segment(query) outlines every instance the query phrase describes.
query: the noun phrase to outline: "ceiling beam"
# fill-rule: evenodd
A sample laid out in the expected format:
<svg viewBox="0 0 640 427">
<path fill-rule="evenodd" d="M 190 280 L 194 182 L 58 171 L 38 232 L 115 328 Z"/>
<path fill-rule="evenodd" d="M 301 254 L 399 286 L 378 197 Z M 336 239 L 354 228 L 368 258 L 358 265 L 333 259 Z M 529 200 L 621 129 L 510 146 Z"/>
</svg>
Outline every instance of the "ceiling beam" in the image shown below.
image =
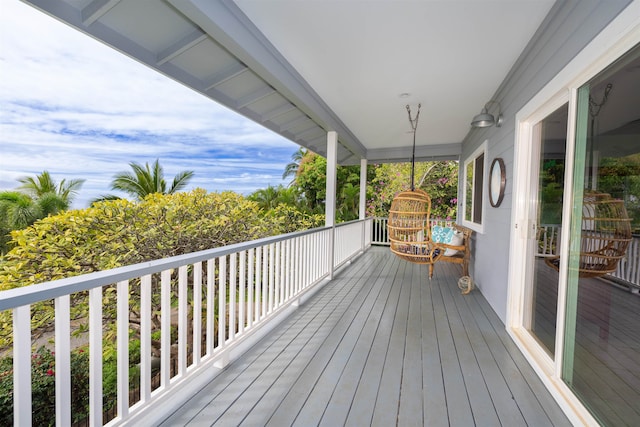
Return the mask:
<svg viewBox="0 0 640 427">
<path fill-rule="evenodd" d="M 296 109 L 294 105 L 288 102 L 281 106 L 272 109 L 261 115 L 261 122 L 269 121 L 279 116 Z"/>
<path fill-rule="evenodd" d="M 249 105 L 270 95 L 276 93 L 275 89 L 274 89 L 269 86 L 264 87 L 259 89 L 237 100 L 236 103 L 237 109 L 240 109 Z"/>
<path fill-rule="evenodd" d="M 238 62 L 233 65 L 219 72 L 208 78 L 205 86 L 205 90 L 208 91 L 225 82 L 249 70 L 245 65 L 240 62 Z"/>
<path fill-rule="evenodd" d="M 308 120 L 312 120 L 309 117 L 300 112 L 300 116 L 298 116 L 286 122 L 279 125 L 279 129 L 283 132 L 291 129 Z"/>
<path fill-rule="evenodd" d="M 157 65 L 161 65 L 168 61 L 169 61 L 208 38 L 208 35 L 200 29 L 196 29 L 196 30 L 171 46 L 158 54 Z"/>
<path fill-rule="evenodd" d="M 311 132 L 315 132 L 319 131 L 323 133 L 321 134 L 325 134 L 327 133 L 314 122 L 310 121 L 313 124 L 309 127 L 303 129 L 296 133 L 297 137 L 301 139 L 306 141 L 305 134 L 310 134 Z"/>
<path fill-rule="evenodd" d="M 452 143 L 450 144 L 444 144 L 417 146 L 415 151 L 416 159 L 421 161 L 436 160 L 457 160 L 460 156 L 462 148 L 462 143 Z M 393 162 L 402 162 L 411 161 L 412 155 L 412 147 L 410 146 L 392 148 L 368 150 L 366 158 L 372 162 L 380 162 L 384 163 Z"/>
<path fill-rule="evenodd" d="M 105 14 L 118 3 L 122 0 L 94 0 L 82 9 L 81 13 L 82 19 L 82 24 L 85 26 L 89 26 Z"/>
</svg>

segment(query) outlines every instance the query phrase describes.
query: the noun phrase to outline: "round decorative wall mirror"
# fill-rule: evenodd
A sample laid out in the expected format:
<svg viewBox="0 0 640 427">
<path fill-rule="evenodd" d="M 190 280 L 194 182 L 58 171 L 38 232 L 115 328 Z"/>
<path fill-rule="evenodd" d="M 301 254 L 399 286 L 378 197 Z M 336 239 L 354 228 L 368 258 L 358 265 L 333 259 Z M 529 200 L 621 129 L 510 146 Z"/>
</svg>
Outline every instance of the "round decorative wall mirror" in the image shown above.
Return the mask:
<svg viewBox="0 0 640 427">
<path fill-rule="evenodd" d="M 492 163 L 490 168 L 489 185 L 489 196 L 491 207 L 499 207 L 504 197 L 504 193 L 506 184 L 506 171 L 504 162 L 502 158 L 495 158 Z"/>
</svg>

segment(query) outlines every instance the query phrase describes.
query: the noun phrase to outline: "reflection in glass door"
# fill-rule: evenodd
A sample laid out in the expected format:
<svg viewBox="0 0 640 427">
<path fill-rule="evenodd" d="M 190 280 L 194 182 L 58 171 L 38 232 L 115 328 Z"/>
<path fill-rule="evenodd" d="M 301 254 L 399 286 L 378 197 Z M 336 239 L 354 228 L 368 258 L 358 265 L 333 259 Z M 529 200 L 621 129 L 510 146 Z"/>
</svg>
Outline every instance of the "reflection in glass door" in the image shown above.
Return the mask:
<svg viewBox="0 0 640 427">
<path fill-rule="evenodd" d="M 558 290 L 558 272 L 547 265 L 546 261 L 556 258 L 559 248 L 560 227 L 562 222 L 562 215 L 568 108 L 566 104 L 536 124 L 533 129 L 534 151 L 533 161 L 537 163 L 537 187 L 532 194 L 538 194 L 532 205 L 532 215 L 535 219 L 535 234 L 528 244 L 528 286 L 525 322 L 525 326 L 549 354 L 553 359 L 555 351 Z"/>
<path fill-rule="evenodd" d="M 576 137 L 571 222 L 568 262 L 568 271 L 562 376 L 564 381 L 599 421 L 606 425 L 640 425 L 640 293 L 640 277 L 632 273 L 640 270 L 640 46 L 632 50 L 578 90 Z"/>
</svg>

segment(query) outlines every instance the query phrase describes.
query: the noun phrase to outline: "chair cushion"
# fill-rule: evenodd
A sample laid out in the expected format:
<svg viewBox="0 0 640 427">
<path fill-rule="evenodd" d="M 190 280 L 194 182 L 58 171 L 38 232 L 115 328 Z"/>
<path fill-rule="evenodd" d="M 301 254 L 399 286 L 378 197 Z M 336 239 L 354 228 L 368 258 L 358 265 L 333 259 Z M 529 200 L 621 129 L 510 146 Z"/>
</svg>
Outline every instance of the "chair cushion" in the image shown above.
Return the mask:
<svg viewBox="0 0 640 427">
<path fill-rule="evenodd" d="M 453 228 L 438 226 L 440 225 L 436 225 L 432 227 L 431 233 L 433 241 L 439 243 L 444 243 L 448 244 L 451 242 L 453 235 Z"/>
<path fill-rule="evenodd" d="M 448 245 L 459 246 L 463 244 L 464 234 L 452 228 L 435 225 L 432 228 L 432 239 L 434 242 L 448 244 Z M 453 249 L 446 249 L 444 256 L 452 256 L 458 253 L 458 251 Z"/>
</svg>

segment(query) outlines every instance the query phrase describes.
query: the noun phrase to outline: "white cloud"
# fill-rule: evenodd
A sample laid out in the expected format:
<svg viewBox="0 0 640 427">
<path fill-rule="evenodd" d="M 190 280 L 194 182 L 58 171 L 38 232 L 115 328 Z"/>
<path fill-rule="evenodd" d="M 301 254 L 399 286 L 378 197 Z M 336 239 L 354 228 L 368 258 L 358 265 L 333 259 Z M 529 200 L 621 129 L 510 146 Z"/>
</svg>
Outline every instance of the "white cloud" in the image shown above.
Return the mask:
<svg viewBox="0 0 640 427">
<path fill-rule="evenodd" d="M 16 178 L 49 170 L 56 180 L 82 178 L 87 180 L 76 202 L 75 207 L 85 207 L 89 200 L 110 192 L 109 185 L 114 174 L 128 169 L 128 162 L 146 163 L 159 158 L 168 179 L 182 170 L 194 170 L 196 174 L 189 187 L 203 187 L 210 191 L 234 190 L 245 194 L 259 188 L 283 183 L 281 175 L 297 146 L 293 143 L 90 38 L 36 10 L 15 0 L 2 0 L 0 19 L 0 183 L 0 189 L 16 188 Z"/>
</svg>

